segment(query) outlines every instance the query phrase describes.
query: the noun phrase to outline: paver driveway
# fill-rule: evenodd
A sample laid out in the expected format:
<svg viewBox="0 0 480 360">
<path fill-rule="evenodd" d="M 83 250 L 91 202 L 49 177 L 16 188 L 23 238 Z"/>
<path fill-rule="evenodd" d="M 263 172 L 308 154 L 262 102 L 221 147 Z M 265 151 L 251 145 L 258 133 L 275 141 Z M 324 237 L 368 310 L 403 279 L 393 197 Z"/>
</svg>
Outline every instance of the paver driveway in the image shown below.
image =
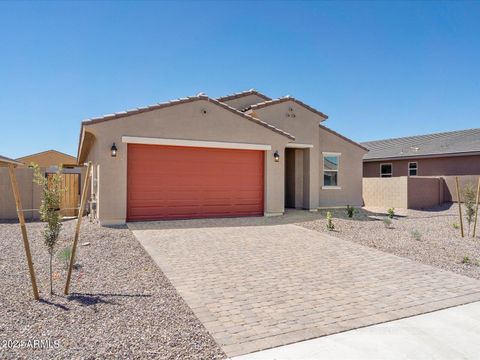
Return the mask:
<svg viewBox="0 0 480 360">
<path fill-rule="evenodd" d="M 229 357 L 400 318 L 480 300 L 480 281 L 428 266 L 291 224 L 275 224 L 275 220 L 253 219 L 222 219 L 136 223 L 128 224 L 134 234 L 157 263 Z"/>
</svg>

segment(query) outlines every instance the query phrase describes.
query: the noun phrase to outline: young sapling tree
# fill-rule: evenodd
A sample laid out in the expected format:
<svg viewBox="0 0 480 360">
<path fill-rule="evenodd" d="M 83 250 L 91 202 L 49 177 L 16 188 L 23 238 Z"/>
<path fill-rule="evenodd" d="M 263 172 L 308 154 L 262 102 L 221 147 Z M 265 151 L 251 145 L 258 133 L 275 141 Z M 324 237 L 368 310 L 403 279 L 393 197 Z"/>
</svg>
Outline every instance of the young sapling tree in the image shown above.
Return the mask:
<svg viewBox="0 0 480 360">
<path fill-rule="evenodd" d="M 62 216 L 60 212 L 60 208 L 62 197 L 64 191 L 62 175 L 62 167 L 58 168 L 57 172 L 47 177 L 42 173 L 38 165 L 32 164 L 34 171 L 34 182 L 42 187 L 41 200 L 41 205 L 39 210 L 41 220 L 47 223 L 46 224 L 43 232 L 44 242 L 49 254 L 50 295 L 54 294 L 53 293 L 52 265 L 53 256 L 55 252 L 55 248 L 59 237 L 62 226 Z"/>
<path fill-rule="evenodd" d="M 333 221 L 333 217 L 331 212 L 329 211 L 327 211 L 326 215 L 327 223 L 326 225 L 328 230 L 331 231 L 333 231 L 335 228 Z"/>
<path fill-rule="evenodd" d="M 464 205 L 465 207 L 465 218 L 467 222 L 468 226 L 468 235 L 470 235 L 470 232 L 471 224 L 474 218 L 475 213 L 476 193 L 474 186 L 470 183 L 468 183 L 464 188 L 462 192 Z"/>
</svg>

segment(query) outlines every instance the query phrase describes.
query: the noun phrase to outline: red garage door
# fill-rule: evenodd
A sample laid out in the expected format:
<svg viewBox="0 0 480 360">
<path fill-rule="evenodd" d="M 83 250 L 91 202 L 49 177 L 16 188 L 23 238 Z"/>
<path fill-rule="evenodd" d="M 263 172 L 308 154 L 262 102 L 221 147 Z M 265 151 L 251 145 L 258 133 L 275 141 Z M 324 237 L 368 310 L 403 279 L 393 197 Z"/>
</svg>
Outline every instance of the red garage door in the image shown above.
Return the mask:
<svg viewBox="0 0 480 360">
<path fill-rule="evenodd" d="M 128 190 L 127 221 L 173 219 L 263 215 L 264 169 L 264 151 L 221 149 L 171 146 L 128 144 L 127 186 Z"/>
</svg>

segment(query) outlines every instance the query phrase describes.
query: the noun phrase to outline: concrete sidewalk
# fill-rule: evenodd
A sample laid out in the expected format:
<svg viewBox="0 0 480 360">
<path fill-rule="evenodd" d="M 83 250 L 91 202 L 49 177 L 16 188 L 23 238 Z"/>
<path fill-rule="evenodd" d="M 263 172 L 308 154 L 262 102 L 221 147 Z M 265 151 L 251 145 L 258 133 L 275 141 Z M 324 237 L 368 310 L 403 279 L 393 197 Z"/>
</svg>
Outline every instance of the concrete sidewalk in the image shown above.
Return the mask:
<svg viewBox="0 0 480 360">
<path fill-rule="evenodd" d="M 260 360 L 274 359 L 278 360 L 325 359 L 333 360 L 338 359 L 363 359 L 367 360 L 380 359 L 384 360 L 409 359 L 480 359 L 480 302 L 468 304 L 404 319 L 358 329 L 258 352 L 232 358 L 232 360 Z"/>
</svg>

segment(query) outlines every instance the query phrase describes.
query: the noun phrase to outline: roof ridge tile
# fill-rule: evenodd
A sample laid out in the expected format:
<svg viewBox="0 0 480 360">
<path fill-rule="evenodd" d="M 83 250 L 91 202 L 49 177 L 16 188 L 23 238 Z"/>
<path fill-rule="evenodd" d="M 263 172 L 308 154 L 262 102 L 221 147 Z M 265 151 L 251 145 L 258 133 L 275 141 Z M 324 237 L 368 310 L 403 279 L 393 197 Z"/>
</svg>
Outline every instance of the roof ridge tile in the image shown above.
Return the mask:
<svg viewBox="0 0 480 360">
<path fill-rule="evenodd" d="M 288 101 L 292 101 L 312 112 L 320 116 L 325 120 L 329 118 L 328 117 L 327 115 L 314 108 L 295 98 L 289 95 L 283 97 L 274 99 L 266 100 L 266 101 L 251 105 L 243 110 L 244 111 L 257 109 L 276 104 Z"/>
<path fill-rule="evenodd" d="M 267 96 L 253 88 L 248 90 L 240 92 L 234 93 L 216 98 L 218 101 L 222 102 L 235 99 L 238 98 L 251 95 L 256 95 L 261 98 L 265 100 L 271 99 L 271 98 Z"/>
<path fill-rule="evenodd" d="M 124 111 L 118 113 L 108 114 L 103 116 L 92 118 L 82 121 L 82 127 L 85 125 L 90 125 L 119 118 L 125 117 L 141 113 L 155 110 L 167 107 L 199 100 L 203 100 L 211 102 L 249 120 L 259 124 L 271 130 L 287 137 L 293 140 L 296 138 L 287 132 L 273 126 L 261 120 L 244 113 L 216 99 L 211 98 L 203 94 L 199 94 L 196 96 L 179 98 L 168 101 L 147 106 Z"/>
</svg>

